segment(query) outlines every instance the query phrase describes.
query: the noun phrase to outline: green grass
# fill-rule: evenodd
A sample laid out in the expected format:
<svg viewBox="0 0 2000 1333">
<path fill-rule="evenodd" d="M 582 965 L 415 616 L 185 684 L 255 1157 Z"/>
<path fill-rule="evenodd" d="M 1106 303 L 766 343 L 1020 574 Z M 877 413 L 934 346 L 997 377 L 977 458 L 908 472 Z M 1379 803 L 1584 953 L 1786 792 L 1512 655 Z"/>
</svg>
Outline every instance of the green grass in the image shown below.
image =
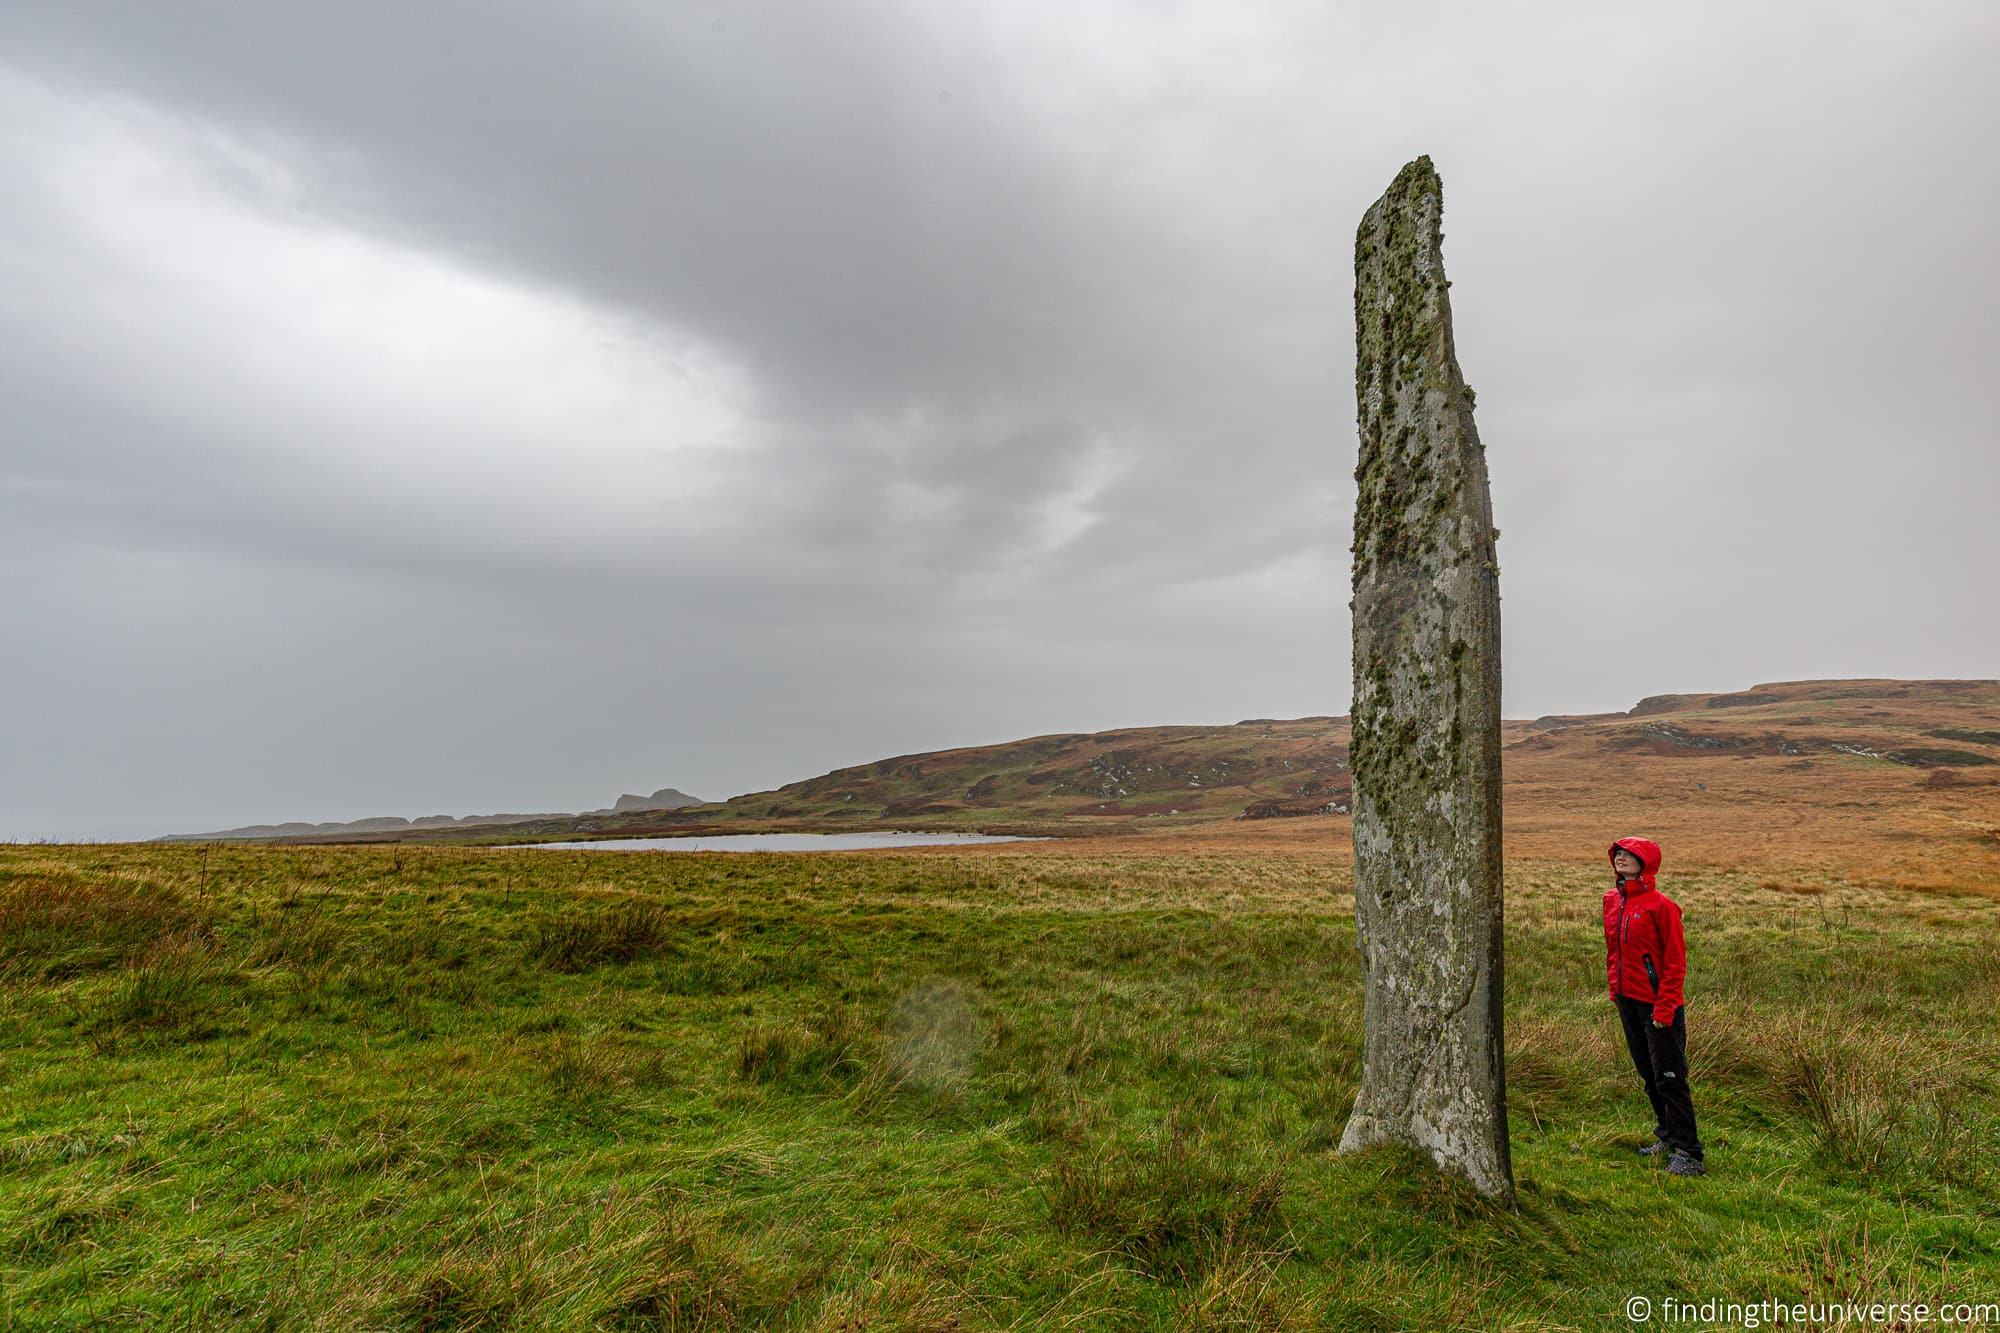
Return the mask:
<svg viewBox="0 0 2000 1333">
<path fill-rule="evenodd" d="M 1676 1181 L 1632 1152 L 1651 1125 L 1602 987 L 1595 865 L 1511 870 L 1508 995 L 1510 1102 L 1520 1209 L 1498 1209 L 1399 1150 L 1335 1155 L 1359 1069 L 1361 984 L 1340 867 L 1255 853 L 1092 859 L 1085 850 L 829 857 L 681 857 L 454 849 L 0 847 L 0 1327 L 388 1329 L 1619 1328 L 1626 1296 L 2000 1300 L 1999 976 L 1990 899 L 1900 901 L 1841 889 L 1785 916 L 1752 909 L 1748 879 L 1690 880 L 1692 1082 L 1713 1174 Z"/>
</svg>

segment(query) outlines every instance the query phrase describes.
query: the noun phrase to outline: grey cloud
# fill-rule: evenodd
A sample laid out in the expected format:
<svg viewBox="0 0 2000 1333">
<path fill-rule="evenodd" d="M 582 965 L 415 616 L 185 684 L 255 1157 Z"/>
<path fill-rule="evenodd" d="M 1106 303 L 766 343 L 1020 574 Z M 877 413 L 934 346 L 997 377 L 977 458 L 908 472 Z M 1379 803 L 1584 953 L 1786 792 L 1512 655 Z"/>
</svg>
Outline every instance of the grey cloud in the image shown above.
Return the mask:
<svg viewBox="0 0 2000 1333">
<path fill-rule="evenodd" d="M 1461 359 L 1479 394 L 1500 519 L 1511 714 L 1623 706 L 1642 694 L 1808 674 L 1996 674 L 2000 633 L 1962 607 L 2000 550 L 1980 506 L 1997 479 L 1982 397 L 2000 274 L 1983 234 L 2000 196 L 1993 154 L 1995 23 L 1984 6 L 1546 7 L 1187 9 L 597 6 L 15 4 L 0 15 L 0 60 L 59 106 L 121 107 L 194 144 L 208 185 L 249 211 L 540 292 L 701 347 L 744 373 L 738 437 L 702 455 L 700 487 L 672 490 L 685 453 L 568 456 L 525 435 L 501 479 L 406 478 L 372 431 L 395 431 L 409 457 L 455 457 L 467 430 L 514 430 L 500 406 L 433 421 L 402 400 L 352 415 L 284 398 L 284 381 L 190 376 L 208 336 L 143 276 L 118 271 L 27 178 L 1 178 L 13 264 L 0 295 L 0 554 L 12 586 L 0 609 L 40 647 L 9 659 L 0 688 L 50 719 L 15 730 L 2 799 L 27 833 L 77 805 L 110 764 L 157 773 L 163 753 L 199 754 L 207 821 L 606 801 L 600 789 L 668 784 L 723 794 L 874 754 L 1054 729 L 1342 709 L 1352 418 L 1348 258 L 1354 220 L 1405 158 L 1428 150 L 1443 169 Z M 251 668 L 193 650 L 240 636 L 315 709 L 283 743 L 258 739 Z M 67 680 L 111 681 L 85 658 L 173 664 L 142 684 L 122 743 Z M 130 588 L 156 579 L 228 632 L 131 621 Z M 409 752 L 357 717 L 400 688 L 425 710 Z M 533 448 L 552 470 L 602 471 L 603 508 L 556 487 L 536 506 Z M 1609 651 L 1605 618 L 1626 610 L 1658 626 L 1644 654 Z M 341 650 L 341 630 L 425 645 L 391 659 Z M 376 380 L 329 364 L 326 381 L 365 393 Z M 311 776 L 275 777 L 298 754 L 322 754 Z M 560 726 L 521 702 L 561 698 Z M 238 148 L 283 177 L 230 165 Z M 516 743 L 481 727 L 504 713 Z"/>
<path fill-rule="evenodd" d="M 582 23 L 572 11 L 536 6 L 215 6 L 170 13 L 152 6 L 56 7 L 15 33 L 91 76 L 140 88 L 168 104 L 294 137 L 315 160 L 321 207 L 591 291 L 596 298 L 686 320 L 783 372 L 782 392 L 837 405 L 851 402 L 855 383 L 913 399 L 985 366 L 1005 370 L 1018 344 L 1011 322 L 1073 283 L 1085 254 L 1065 255 L 1062 185 L 966 98 L 941 104 L 937 85 L 948 75 L 876 11 L 800 6 L 755 17 L 693 7 L 599 7 Z"/>
</svg>

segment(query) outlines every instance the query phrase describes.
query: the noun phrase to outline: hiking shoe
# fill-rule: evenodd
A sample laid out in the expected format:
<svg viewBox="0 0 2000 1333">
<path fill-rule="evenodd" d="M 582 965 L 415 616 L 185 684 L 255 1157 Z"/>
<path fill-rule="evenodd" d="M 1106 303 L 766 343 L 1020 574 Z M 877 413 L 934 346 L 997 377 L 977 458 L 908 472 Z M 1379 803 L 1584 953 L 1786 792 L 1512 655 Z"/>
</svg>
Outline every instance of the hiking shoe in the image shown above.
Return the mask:
<svg viewBox="0 0 2000 1333">
<path fill-rule="evenodd" d="M 1636 1150 L 1641 1155 L 1652 1156 L 1666 1150 L 1667 1146 L 1664 1140 L 1656 1139 Z"/>
<path fill-rule="evenodd" d="M 1706 1168 L 1702 1159 L 1691 1156 L 1684 1152 L 1676 1150 L 1671 1155 L 1666 1167 L 1667 1173 L 1679 1176 L 1692 1177 L 1700 1176 L 1706 1174 Z"/>
</svg>

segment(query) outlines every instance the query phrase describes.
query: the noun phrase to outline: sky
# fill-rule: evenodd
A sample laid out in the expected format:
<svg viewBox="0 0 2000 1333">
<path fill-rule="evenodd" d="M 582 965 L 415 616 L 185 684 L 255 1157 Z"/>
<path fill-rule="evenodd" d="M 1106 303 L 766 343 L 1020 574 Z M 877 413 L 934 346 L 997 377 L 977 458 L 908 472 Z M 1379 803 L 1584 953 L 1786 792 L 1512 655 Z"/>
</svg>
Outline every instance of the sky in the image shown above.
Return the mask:
<svg viewBox="0 0 2000 1333">
<path fill-rule="evenodd" d="M 1817 677 L 2000 677 L 1992 369 L 2000 360 L 1998 9 L 1980 3 L 1609 4 L 585 3 L 13 0 L 0 8 L 0 839 L 135 837 L 275 820 L 586 809 L 668 785 L 714 800 L 883 756 L 1055 732 L 1344 712 L 1349 699 L 1353 228 L 1405 161 L 1428 152 L 1441 172 L 1458 354 L 1477 399 L 1499 524 L 1506 716 L 1624 709 L 1643 696 Z"/>
</svg>

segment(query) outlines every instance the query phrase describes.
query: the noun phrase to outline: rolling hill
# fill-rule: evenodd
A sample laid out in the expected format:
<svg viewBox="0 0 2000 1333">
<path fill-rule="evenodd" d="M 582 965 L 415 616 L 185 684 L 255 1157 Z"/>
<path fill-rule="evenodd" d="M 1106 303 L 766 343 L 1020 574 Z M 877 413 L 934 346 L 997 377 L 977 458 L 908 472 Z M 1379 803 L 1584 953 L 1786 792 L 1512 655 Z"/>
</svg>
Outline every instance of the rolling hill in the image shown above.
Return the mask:
<svg viewBox="0 0 2000 1333">
<path fill-rule="evenodd" d="M 1861 866 L 1897 882 L 1939 884 L 1961 874 L 2000 884 L 2000 681 L 1841 680 L 1763 684 L 1742 691 L 1654 696 L 1625 711 L 1510 721 L 1504 728 L 1506 826 L 1510 855 L 1570 856 L 1611 829 L 1643 828 L 1675 841 L 1694 862 Z M 1318 717 L 1056 735 L 881 759 L 725 801 L 676 809 L 535 819 L 468 830 L 411 829 L 359 835 L 362 840 L 491 841 L 729 831 L 894 828 L 1032 832 L 1070 837 L 1195 836 L 1344 842 L 1350 786 L 1347 719 Z"/>
<path fill-rule="evenodd" d="M 1349 793 L 1347 718 L 1315 717 L 1293 720 L 1256 719 L 1217 727 L 1173 726 L 1061 735 L 887 758 L 718 803 L 672 811 L 671 822 L 741 821 L 862 823 L 884 820 L 1054 820 L 1085 825 L 1137 820 L 1195 821 L 1345 814 Z M 1876 681 L 1768 683 L 1742 692 L 1655 696 L 1621 713 L 1556 716 L 1504 724 L 1504 762 L 1509 783 L 1602 773 L 1608 781 L 1681 772 L 1680 763 L 1752 765 L 1743 771 L 1840 775 L 1874 771 L 1922 778 L 1928 786 L 1980 785 L 1986 769 L 2000 769 L 2000 681 Z"/>
</svg>

